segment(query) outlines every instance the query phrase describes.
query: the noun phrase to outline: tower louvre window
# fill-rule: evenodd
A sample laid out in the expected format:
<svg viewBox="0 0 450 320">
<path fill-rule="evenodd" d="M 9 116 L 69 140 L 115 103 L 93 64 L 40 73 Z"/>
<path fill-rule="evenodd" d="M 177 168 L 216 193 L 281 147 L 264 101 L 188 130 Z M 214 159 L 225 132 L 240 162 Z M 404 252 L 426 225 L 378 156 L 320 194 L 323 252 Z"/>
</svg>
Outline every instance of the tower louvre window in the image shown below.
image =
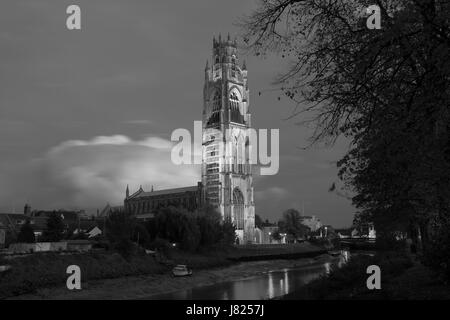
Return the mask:
<svg viewBox="0 0 450 320">
<path fill-rule="evenodd" d="M 240 102 L 238 97 L 235 91 L 232 91 L 230 94 L 230 100 L 231 117 L 231 121 L 238 123 L 244 123 L 244 118 L 242 114 L 240 112 L 239 104 Z"/>
<path fill-rule="evenodd" d="M 218 90 L 216 91 L 215 91 L 213 99 L 213 106 L 212 108 L 213 112 L 218 111 L 221 109 L 221 96 Z"/>
</svg>

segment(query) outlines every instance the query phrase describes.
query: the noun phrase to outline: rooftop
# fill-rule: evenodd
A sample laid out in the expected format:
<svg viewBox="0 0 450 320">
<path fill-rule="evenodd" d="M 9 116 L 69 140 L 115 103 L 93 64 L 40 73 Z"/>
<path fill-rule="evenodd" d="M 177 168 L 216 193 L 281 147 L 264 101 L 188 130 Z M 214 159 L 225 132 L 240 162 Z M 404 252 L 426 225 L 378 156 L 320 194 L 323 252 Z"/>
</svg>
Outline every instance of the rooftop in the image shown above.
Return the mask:
<svg viewBox="0 0 450 320">
<path fill-rule="evenodd" d="M 188 192 L 194 192 L 198 191 L 198 186 L 191 186 L 189 187 L 185 187 L 168 189 L 155 191 L 145 192 L 142 188 L 130 196 L 128 199 L 146 197 L 150 197 L 164 195 L 174 194 L 178 194 Z"/>
</svg>

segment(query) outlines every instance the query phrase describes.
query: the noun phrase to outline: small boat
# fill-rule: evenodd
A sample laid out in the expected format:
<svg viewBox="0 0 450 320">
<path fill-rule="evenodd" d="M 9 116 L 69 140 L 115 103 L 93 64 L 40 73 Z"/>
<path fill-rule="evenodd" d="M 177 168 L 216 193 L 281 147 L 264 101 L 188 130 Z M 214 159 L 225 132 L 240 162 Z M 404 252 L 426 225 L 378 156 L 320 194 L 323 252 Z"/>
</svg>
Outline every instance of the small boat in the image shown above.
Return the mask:
<svg viewBox="0 0 450 320">
<path fill-rule="evenodd" d="M 0 273 L 3 272 L 7 271 L 11 269 L 11 266 L 9 265 L 0 265 Z"/>
<path fill-rule="evenodd" d="M 192 275 L 192 270 L 186 267 L 188 266 L 185 265 L 177 265 L 177 266 L 173 268 L 172 272 L 174 276 L 179 277 L 184 276 L 188 276 Z"/>
</svg>

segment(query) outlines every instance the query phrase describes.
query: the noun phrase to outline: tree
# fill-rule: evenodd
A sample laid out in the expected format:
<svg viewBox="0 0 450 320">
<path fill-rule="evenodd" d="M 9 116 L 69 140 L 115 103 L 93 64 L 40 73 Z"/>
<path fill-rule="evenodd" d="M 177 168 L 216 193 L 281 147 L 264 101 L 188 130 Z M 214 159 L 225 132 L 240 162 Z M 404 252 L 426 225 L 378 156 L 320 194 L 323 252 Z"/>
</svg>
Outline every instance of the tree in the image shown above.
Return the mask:
<svg viewBox="0 0 450 320">
<path fill-rule="evenodd" d="M 276 231 L 271 234 L 272 239 L 274 239 L 276 241 L 280 241 L 282 238 L 280 233 L 278 232 L 280 231 Z"/>
<path fill-rule="evenodd" d="M 165 239 L 171 242 L 180 244 L 181 249 L 192 251 L 195 251 L 199 246 L 201 239 L 201 233 L 195 215 L 191 214 L 185 209 L 178 207 L 173 207 L 169 206 L 161 209 L 157 214 L 155 218 L 156 229 L 158 230 L 157 236 L 160 238 Z"/>
<path fill-rule="evenodd" d="M 340 134 L 351 140 L 351 148 L 338 164 L 340 177 L 344 182 L 346 188 L 355 194 L 352 200 L 363 220 L 374 222 L 378 238 L 391 238 L 399 231 L 407 231 L 411 234 L 421 234 L 424 241 L 432 241 L 445 224 L 432 221 L 445 221 L 450 214 L 450 65 L 448 57 L 450 53 L 450 6 L 445 2 L 429 0 L 385 0 L 375 1 L 381 11 L 382 29 L 370 31 L 366 26 L 367 15 L 359 14 L 373 3 L 369 1 L 325 0 L 262 0 L 258 9 L 242 23 L 246 32 L 244 39 L 257 54 L 274 51 L 293 60 L 292 66 L 278 81 L 284 94 L 298 104 L 291 117 L 309 115 L 316 128 L 311 142 L 326 141 L 333 142 Z"/>
<path fill-rule="evenodd" d="M 43 234 L 43 238 L 47 241 L 55 242 L 59 241 L 63 238 L 66 227 L 60 214 L 53 212 L 49 217 L 47 221 L 46 229 Z"/>
<path fill-rule="evenodd" d="M 229 218 L 226 218 L 221 225 L 222 227 L 220 241 L 223 245 L 232 245 L 236 243 L 237 236 L 236 235 L 236 228 L 235 226 Z"/>
<path fill-rule="evenodd" d="M 144 224 L 137 222 L 133 225 L 132 237 L 132 241 L 136 243 L 140 246 L 145 246 L 149 244 L 151 239 L 146 227 Z"/>
<path fill-rule="evenodd" d="M 263 225 L 264 222 L 263 221 L 261 217 L 257 214 L 255 214 L 255 227 L 259 228 L 261 229 Z"/>
<path fill-rule="evenodd" d="M 110 213 L 106 221 L 106 236 L 111 245 L 111 248 L 115 250 L 120 253 L 123 257 L 128 259 L 132 255 L 133 251 L 132 235 L 135 225 L 133 217 L 129 213 L 119 210 L 117 210 Z"/>
<path fill-rule="evenodd" d="M 279 231 L 284 232 L 292 236 L 296 239 L 300 238 L 304 238 L 308 233 L 309 228 L 302 224 L 302 221 L 300 212 L 294 209 L 288 209 L 283 213 L 283 217 L 279 224 Z"/>
<path fill-rule="evenodd" d="M 34 231 L 29 221 L 27 221 L 21 228 L 17 238 L 17 241 L 23 243 L 35 243 L 35 236 Z"/>
<path fill-rule="evenodd" d="M 211 206 L 205 206 L 199 209 L 195 212 L 198 228 L 199 226 L 201 240 L 199 245 L 206 246 L 219 242 L 221 235 L 221 214 L 217 210 L 217 209 Z"/>
</svg>

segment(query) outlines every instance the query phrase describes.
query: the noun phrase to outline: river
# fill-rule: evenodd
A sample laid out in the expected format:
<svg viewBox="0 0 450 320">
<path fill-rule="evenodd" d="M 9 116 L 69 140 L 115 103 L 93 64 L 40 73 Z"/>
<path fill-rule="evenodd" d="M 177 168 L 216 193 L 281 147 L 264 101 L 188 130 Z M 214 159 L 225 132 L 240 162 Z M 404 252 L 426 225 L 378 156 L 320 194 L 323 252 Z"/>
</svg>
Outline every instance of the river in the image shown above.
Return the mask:
<svg viewBox="0 0 450 320">
<path fill-rule="evenodd" d="M 330 258 L 329 260 L 311 264 L 296 268 L 287 268 L 275 269 L 253 277 L 233 281 L 217 283 L 213 285 L 201 286 L 169 293 L 150 296 L 146 299 L 155 300 L 259 300 L 270 299 L 288 294 L 295 291 L 309 282 L 329 272 L 333 267 L 340 267 L 348 261 L 350 254 L 348 251 L 343 251 L 339 257 Z"/>
</svg>

